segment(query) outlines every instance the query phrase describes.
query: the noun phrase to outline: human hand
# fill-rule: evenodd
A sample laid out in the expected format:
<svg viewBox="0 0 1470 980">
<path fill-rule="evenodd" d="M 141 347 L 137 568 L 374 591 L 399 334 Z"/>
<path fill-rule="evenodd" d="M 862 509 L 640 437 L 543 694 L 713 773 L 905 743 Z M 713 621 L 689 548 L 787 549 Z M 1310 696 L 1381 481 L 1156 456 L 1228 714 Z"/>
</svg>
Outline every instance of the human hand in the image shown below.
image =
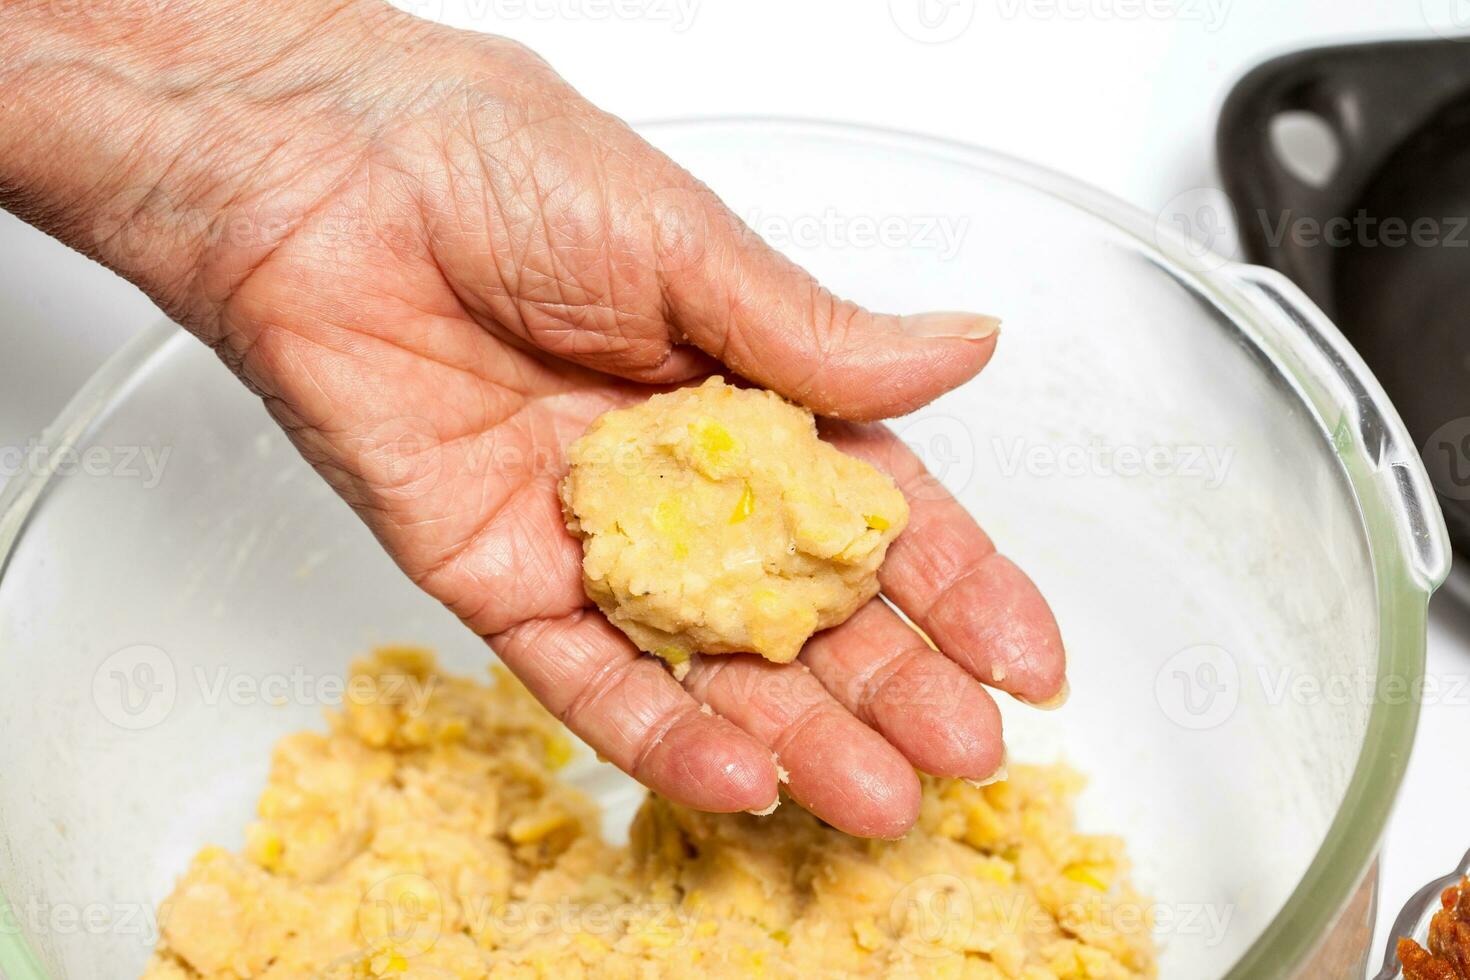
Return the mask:
<svg viewBox="0 0 1470 980">
<path fill-rule="evenodd" d="M 1004 763 L 1000 715 L 984 684 L 1039 703 L 1064 691 L 1064 650 L 1041 594 L 888 430 L 864 422 L 907 412 L 978 373 L 995 350 L 994 320 L 962 314 L 877 316 L 835 297 L 753 235 L 709 191 L 618 121 L 585 102 L 535 56 L 511 42 L 423 24 L 367 0 L 326 6 L 240 8 L 196 1 L 165 38 L 128 49 L 123 69 L 72 25 L 40 24 L 48 46 L 73 56 L 30 68 L 20 101 L 0 113 L 0 159 L 15 151 L 0 185 L 0 202 L 129 276 L 205 342 L 258 394 L 301 452 L 367 523 L 402 569 L 485 639 L 546 706 L 610 761 L 676 802 L 711 811 L 763 810 L 777 798 L 778 757 L 796 801 L 840 829 L 864 836 L 899 836 L 916 820 L 920 790 L 913 770 L 984 780 Z M 700 657 L 682 685 L 590 608 L 580 581 L 581 546 L 566 530 L 556 492 L 566 446 L 601 412 L 725 368 L 826 415 L 825 436 L 891 473 L 908 495 L 913 516 L 881 571 L 883 593 L 935 641 L 935 651 L 881 599 L 810 642 L 796 663 L 778 666 L 752 656 Z M 89 113 L 41 95 L 53 71 L 77 89 L 78 50 L 99 65 L 85 88 Z M 93 123 L 53 139 L 49 161 L 18 144 L 16 125 L 47 133 L 78 116 Z M 245 16 L 247 52 L 225 19 Z"/>
</svg>

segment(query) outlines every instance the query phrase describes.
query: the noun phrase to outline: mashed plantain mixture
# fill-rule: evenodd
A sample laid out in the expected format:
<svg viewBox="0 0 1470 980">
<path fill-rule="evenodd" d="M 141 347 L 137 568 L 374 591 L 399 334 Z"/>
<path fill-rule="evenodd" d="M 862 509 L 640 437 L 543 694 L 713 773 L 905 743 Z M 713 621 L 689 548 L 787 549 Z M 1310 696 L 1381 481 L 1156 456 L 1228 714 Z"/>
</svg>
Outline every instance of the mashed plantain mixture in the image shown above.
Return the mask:
<svg viewBox="0 0 1470 980">
<path fill-rule="evenodd" d="M 1009 780 L 984 787 L 926 776 L 920 824 L 899 842 L 847 837 L 790 804 L 767 816 L 698 814 L 651 796 L 643 803 L 625 849 L 602 841 L 594 804 L 553 774 L 573 756 L 566 732 L 500 667 L 489 684 L 438 673 L 428 652 L 392 647 L 354 665 L 351 696 L 324 733 L 299 733 L 281 741 L 243 854 L 210 846 L 199 853 L 160 910 L 162 937 L 144 980 L 523 978 L 837 977 L 1130 978 L 1156 975 L 1147 901 L 1131 889 L 1121 840 L 1076 832 L 1070 804 L 1082 781 L 1067 768 L 1012 766 Z"/>
<path fill-rule="evenodd" d="M 603 414 L 569 449 L 570 472 L 560 488 L 569 529 L 584 541 L 583 578 L 588 595 L 639 648 L 667 660 L 681 677 L 691 653 L 752 652 L 779 663 L 792 661 L 813 632 L 840 624 L 878 592 L 877 572 L 891 543 L 909 519 L 906 501 L 889 476 L 819 439 L 812 413 L 768 391 L 735 388 L 716 376 L 700 385 L 654 396 L 639 405 Z"/>
</svg>

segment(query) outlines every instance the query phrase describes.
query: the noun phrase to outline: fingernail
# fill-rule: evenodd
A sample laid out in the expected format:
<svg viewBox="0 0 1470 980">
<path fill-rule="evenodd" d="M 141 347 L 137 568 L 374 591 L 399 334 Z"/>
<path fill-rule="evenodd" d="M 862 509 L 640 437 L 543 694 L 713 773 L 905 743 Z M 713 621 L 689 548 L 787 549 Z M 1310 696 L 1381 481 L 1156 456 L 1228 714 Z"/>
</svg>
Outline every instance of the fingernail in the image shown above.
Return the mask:
<svg viewBox="0 0 1470 980">
<path fill-rule="evenodd" d="M 1002 322 L 996 317 L 960 312 L 931 312 L 901 317 L 901 321 L 904 331 L 913 337 L 944 339 L 982 340 L 995 336 Z"/>
<path fill-rule="evenodd" d="M 992 775 L 982 780 L 965 780 L 968 784 L 977 789 L 1006 780 L 1008 776 L 1008 751 L 1003 751 L 1002 759 L 998 767 Z"/>
<path fill-rule="evenodd" d="M 1070 697 L 1070 682 L 1064 679 L 1062 686 L 1056 694 L 1046 700 L 1038 702 L 1027 702 L 1030 706 L 1047 711 L 1055 710 L 1063 706 Z"/>
</svg>

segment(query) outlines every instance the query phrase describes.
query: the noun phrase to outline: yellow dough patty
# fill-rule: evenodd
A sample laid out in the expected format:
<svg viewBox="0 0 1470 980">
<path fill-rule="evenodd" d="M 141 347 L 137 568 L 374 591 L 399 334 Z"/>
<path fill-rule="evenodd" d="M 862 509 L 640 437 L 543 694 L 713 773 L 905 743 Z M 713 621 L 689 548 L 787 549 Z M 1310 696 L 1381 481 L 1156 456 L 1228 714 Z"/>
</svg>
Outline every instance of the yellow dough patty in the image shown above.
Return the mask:
<svg viewBox="0 0 1470 980">
<path fill-rule="evenodd" d="M 326 732 L 294 734 L 280 742 L 243 855 L 212 846 L 200 852 L 158 913 L 162 936 L 144 980 L 533 980 L 651 980 L 655 978 L 1021 978 L 1025 980 L 1119 980 L 1156 975 L 1148 903 L 1130 887 L 1122 841 L 1075 831 L 1071 803 L 1082 782 L 1067 768 L 1012 766 L 1009 781 L 983 787 L 926 777 L 919 825 L 900 841 L 860 840 L 834 830 L 793 805 L 766 816 L 701 814 L 649 796 L 635 820 L 628 848 L 611 847 L 600 838 L 595 806 L 552 774 L 573 755 L 565 731 L 502 669 L 489 686 L 436 672 L 429 654 L 400 647 L 356 664 L 351 699 Z"/>
<path fill-rule="evenodd" d="M 654 396 L 640 405 L 603 414 L 569 449 L 570 470 L 560 489 L 569 528 L 582 539 L 584 584 L 588 595 L 640 649 L 663 657 L 678 669 L 694 653 L 753 652 L 775 662 L 791 662 L 813 632 L 840 624 L 878 592 L 877 573 L 890 543 L 909 519 L 906 501 L 889 476 L 819 439 L 812 414 L 768 391 L 739 389 L 713 377 L 700 386 Z"/>
</svg>

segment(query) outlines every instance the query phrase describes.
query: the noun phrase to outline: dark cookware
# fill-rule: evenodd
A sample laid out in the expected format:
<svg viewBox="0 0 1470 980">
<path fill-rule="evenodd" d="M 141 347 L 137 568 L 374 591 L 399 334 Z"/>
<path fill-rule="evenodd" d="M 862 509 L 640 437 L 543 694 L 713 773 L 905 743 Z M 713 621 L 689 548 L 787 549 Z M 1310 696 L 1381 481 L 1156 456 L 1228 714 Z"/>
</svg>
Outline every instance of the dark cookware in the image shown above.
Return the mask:
<svg viewBox="0 0 1470 980">
<path fill-rule="evenodd" d="M 1239 82 L 1224 106 L 1217 133 L 1219 162 L 1248 260 L 1275 268 L 1291 277 L 1333 318 L 1377 375 L 1423 452 L 1458 552 L 1470 557 L 1470 40 L 1391 42 L 1325 48 L 1279 57 L 1254 69 Z M 1319 116 L 1339 145 L 1338 163 L 1325 180 L 1313 183 L 1283 160 L 1271 136 L 1272 122 L 1284 112 Z"/>
</svg>

